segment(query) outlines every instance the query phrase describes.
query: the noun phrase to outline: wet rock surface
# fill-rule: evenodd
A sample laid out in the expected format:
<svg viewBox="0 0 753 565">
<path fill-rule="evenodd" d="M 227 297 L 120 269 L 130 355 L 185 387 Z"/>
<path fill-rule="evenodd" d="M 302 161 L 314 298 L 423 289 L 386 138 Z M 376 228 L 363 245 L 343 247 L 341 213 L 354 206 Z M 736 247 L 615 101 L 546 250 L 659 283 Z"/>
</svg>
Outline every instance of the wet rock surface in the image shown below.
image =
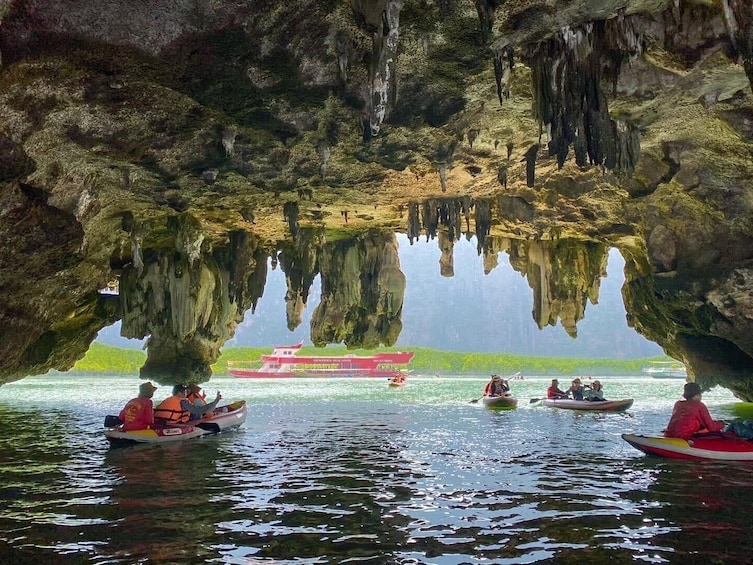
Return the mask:
<svg viewBox="0 0 753 565">
<path fill-rule="evenodd" d="M 535 298 L 535 321 L 541 327 L 560 323 L 574 336 L 588 300 L 595 301 L 608 247 L 618 247 L 626 259 L 624 295 L 629 324 L 685 364 L 703 386 L 720 384 L 753 401 L 751 311 L 753 135 L 753 9 L 747 0 L 724 0 L 720 3 L 583 0 L 441 2 L 393 1 L 198 4 L 187 0 L 99 3 L 2 0 L 0 14 L 0 381 L 71 366 L 84 354 L 99 329 L 121 318 L 126 336 L 150 337 L 144 375 L 161 382 L 206 380 L 224 342 L 263 292 L 268 258 L 284 270 L 288 284 L 288 325 L 297 326 L 314 276 L 321 274 L 325 291 L 311 331 L 315 343 L 343 342 L 355 348 L 395 343 L 405 282 L 395 253 L 394 232 L 436 239 L 443 252 L 441 271 L 451 277 L 453 242 L 475 234 L 486 271 L 495 268 L 497 253 L 509 253 L 512 265 L 527 277 Z"/>
</svg>

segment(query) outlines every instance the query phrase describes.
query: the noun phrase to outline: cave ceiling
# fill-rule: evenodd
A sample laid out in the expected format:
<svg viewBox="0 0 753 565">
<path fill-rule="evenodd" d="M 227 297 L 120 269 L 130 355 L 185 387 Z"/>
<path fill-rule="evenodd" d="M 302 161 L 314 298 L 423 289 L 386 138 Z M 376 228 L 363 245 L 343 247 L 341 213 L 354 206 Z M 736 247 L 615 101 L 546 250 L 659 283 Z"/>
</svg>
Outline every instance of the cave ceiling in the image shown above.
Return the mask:
<svg viewBox="0 0 753 565">
<path fill-rule="evenodd" d="M 574 337 L 587 301 L 596 302 L 609 248 L 618 247 L 626 261 L 623 294 L 629 325 L 679 359 L 705 388 L 721 383 L 743 399 L 753 400 L 753 14 L 750 0 L 352 0 L 261 2 L 166 0 L 79 2 L 0 0 L 0 383 L 71 366 L 84 355 L 100 329 L 121 319 L 124 337 L 149 338 L 142 376 L 162 382 L 206 381 L 224 343 L 263 293 L 269 263 L 286 274 L 288 326 L 297 327 L 314 277 L 322 276 L 322 295 L 311 321 L 311 341 L 369 348 L 396 343 L 406 282 L 399 265 L 395 232 L 434 239 L 442 250 L 441 273 L 451 277 L 453 243 L 474 235 L 487 272 L 504 252 L 532 286 L 534 321 L 541 327 L 559 324 Z"/>
</svg>

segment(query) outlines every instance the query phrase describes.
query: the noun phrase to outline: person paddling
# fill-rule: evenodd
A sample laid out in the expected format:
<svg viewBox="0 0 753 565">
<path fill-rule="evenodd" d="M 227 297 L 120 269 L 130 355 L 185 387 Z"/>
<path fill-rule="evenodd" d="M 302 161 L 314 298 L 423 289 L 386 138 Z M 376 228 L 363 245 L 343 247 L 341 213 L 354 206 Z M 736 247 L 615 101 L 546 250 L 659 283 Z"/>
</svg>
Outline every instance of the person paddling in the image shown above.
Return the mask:
<svg viewBox="0 0 753 565">
<path fill-rule="evenodd" d="M 558 379 L 552 379 L 551 385 L 547 390 L 547 398 L 552 399 L 564 399 L 568 397 L 567 392 L 560 390 L 558 386 L 559 382 Z"/>
<path fill-rule="evenodd" d="M 122 431 L 132 431 L 148 429 L 154 424 L 154 412 L 152 399 L 154 392 L 159 388 L 155 386 L 150 382 L 144 382 L 139 387 L 139 392 L 137 397 L 130 400 L 121 411 L 118 417 L 123 422 Z"/>
<path fill-rule="evenodd" d="M 509 394 L 510 388 L 508 382 L 504 380 L 498 375 L 492 375 L 491 381 L 487 384 L 485 389 L 484 396 L 496 397 L 505 396 Z"/>
<path fill-rule="evenodd" d="M 716 421 L 712 419 L 706 406 L 702 401 L 702 389 L 696 382 L 684 384 L 683 395 L 684 399 L 676 402 L 668 425 L 664 433 L 665 437 L 679 438 L 688 440 L 697 434 L 721 432 L 725 426 L 725 421 Z"/>
</svg>

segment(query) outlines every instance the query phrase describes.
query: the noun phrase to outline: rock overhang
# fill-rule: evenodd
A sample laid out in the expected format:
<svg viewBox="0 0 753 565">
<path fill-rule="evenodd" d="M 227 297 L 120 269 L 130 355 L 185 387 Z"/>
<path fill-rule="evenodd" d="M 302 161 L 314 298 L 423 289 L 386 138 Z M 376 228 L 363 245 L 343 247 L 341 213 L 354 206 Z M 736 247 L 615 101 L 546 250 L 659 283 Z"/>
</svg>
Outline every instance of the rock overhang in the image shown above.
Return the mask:
<svg viewBox="0 0 753 565">
<path fill-rule="evenodd" d="M 38 300 L 10 285 L 9 260 L 2 275 L 15 293 L 5 300 L 3 319 L 7 327 L 36 328 L 7 347 L 25 353 L 8 355 L 4 372 L 10 380 L 37 370 L 69 367 L 86 349 L 96 327 L 140 309 L 121 295 L 119 315 L 95 291 L 127 271 L 136 289 L 147 274 L 166 283 L 160 296 L 191 305 L 190 312 L 134 324 L 133 337 L 154 334 L 149 375 L 163 375 L 176 367 L 193 378 L 208 379 L 207 368 L 244 309 L 252 308 L 264 281 L 255 266 L 285 247 L 293 288 L 304 289 L 322 257 L 342 253 L 326 242 L 346 241 L 352 258 L 390 247 L 369 242 L 375 229 L 435 234 L 450 242 L 466 232 L 479 236 L 479 253 L 515 248 L 540 257 L 559 249 L 582 277 L 577 303 L 591 293 L 600 253 L 580 255 L 559 246 L 618 246 L 626 258 L 625 308 L 634 327 L 686 363 L 697 380 L 709 385 L 721 382 L 748 400 L 749 311 L 743 299 L 750 246 L 751 117 L 749 4 L 728 0 L 719 5 L 702 2 L 476 2 L 476 9 L 449 2 L 444 11 L 410 2 L 304 3 L 269 11 L 219 2 L 195 12 L 182 2 L 149 2 L 104 13 L 91 3 L 37 2 L 34 14 L 20 2 L 5 2 L 2 20 L 0 99 L 6 117 L 0 132 L 7 159 L 0 161 L 5 200 L 17 214 L 4 214 L 3 234 L 15 250 L 35 246 L 52 250 L 35 270 L 16 273 Z M 348 317 L 342 302 L 324 318 L 322 339 L 374 344 L 394 340 L 397 317 L 374 325 Z M 43 226 L 55 215 L 68 218 L 58 234 L 16 227 L 33 212 Z M 579 308 L 566 309 L 538 299 L 541 325 L 567 310 L 573 333 Z M 64 280 L 63 302 L 44 289 Z M 385 286 L 400 294 L 395 278 L 384 276 Z M 372 289 L 365 300 L 377 305 L 381 291 Z M 349 323 L 332 326 L 332 315 Z"/>
</svg>

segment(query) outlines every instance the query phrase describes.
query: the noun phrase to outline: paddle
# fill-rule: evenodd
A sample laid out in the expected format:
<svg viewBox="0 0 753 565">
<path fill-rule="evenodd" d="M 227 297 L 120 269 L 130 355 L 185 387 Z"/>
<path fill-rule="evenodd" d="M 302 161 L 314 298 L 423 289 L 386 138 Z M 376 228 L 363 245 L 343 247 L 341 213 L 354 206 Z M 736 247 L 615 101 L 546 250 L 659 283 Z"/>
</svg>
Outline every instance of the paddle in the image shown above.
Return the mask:
<svg viewBox="0 0 753 565">
<path fill-rule="evenodd" d="M 532 404 L 540 402 L 543 399 L 537 398 L 532 398 L 529 400 L 529 404 Z"/>
<path fill-rule="evenodd" d="M 468 402 L 470 403 L 478 403 L 478 402 L 487 395 L 482 395 L 482 396 L 476 399 L 473 399 Z"/>
</svg>

